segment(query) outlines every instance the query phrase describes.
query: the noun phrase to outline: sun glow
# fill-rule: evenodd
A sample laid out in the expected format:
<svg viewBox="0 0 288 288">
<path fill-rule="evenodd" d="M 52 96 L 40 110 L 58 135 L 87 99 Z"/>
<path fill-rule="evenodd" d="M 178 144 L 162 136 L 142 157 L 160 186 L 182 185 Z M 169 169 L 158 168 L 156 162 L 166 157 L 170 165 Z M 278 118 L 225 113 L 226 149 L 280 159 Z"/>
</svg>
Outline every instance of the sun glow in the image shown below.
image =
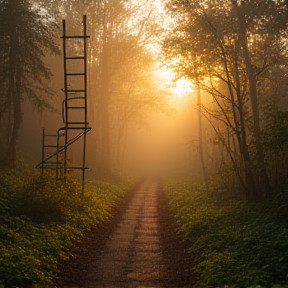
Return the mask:
<svg viewBox="0 0 288 288">
<path fill-rule="evenodd" d="M 163 67 L 156 69 L 155 74 L 159 80 L 161 87 L 169 91 L 172 97 L 172 98 L 177 99 L 182 98 L 186 96 L 191 95 L 195 92 L 194 91 L 192 83 L 188 79 L 183 77 L 179 78 L 176 78 L 176 76 L 175 72 L 171 69 Z"/>
<path fill-rule="evenodd" d="M 189 94 L 191 95 L 194 91 L 192 87 L 191 82 L 185 78 L 179 78 L 175 83 L 174 88 L 172 88 L 172 91 L 175 96 L 179 98 L 183 98 L 181 97 L 186 96 Z"/>
<path fill-rule="evenodd" d="M 191 81 L 184 77 L 179 77 L 173 69 L 163 66 L 161 53 L 163 53 L 161 45 L 161 37 L 172 29 L 174 21 L 165 10 L 164 1 L 162 0 L 147 0 L 146 6 L 141 5 L 141 1 L 137 0 L 131 0 L 127 3 L 135 8 L 137 7 L 135 16 L 131 18 L 128 24 L 132 31 L 131 33 L 138 33 L 138 29 L 135 29 L 143 19 L 153 19 L 153 23 L 155 23 L 162 29 L 162 36 L 157 34 L 157 37 L 151 37 L 145 40 L 145 47 L 150 53 L 155 62 L 154 73 L 155 79 L 160 88 L 166 91 L 171 95 L 170 100 L 175 100 L 183 98 L 189 95 L 190 96 L 194 94 L 194 90 Z M 171 66 L 176 67 L 178 66 L 180 59 L 171 59 Z"/>
</svg>

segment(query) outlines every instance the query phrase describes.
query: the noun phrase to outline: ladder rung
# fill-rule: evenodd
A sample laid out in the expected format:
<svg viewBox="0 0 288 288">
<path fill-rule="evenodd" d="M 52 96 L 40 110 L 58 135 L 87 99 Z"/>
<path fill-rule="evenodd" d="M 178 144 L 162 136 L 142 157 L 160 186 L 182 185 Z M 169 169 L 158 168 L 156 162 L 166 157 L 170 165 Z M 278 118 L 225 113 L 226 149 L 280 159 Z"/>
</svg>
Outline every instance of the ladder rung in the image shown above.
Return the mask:
<svg viewBox="0 0 288 288">
<path fill-rule="evenodd" d="M 86 74 L 84 73 L 66 73 L 66 76 L 83 76 Z"/>
<path fill-rule="evenodd" d="M 67 107 L 67 109 L 85 109 L 85 107 Z"/>
<path fill-rule="evenodd" d="M 73 126 L 75 127 L 71 126 L 73 127 L 62 127 L 62 129 L 69 130 L 85 130 L 87 134 L 89 131 L 91 131 L 91 129 L 93 128 L 89 127 L 84 128 L 86 127 Z M 67 124 L 71 124 L 71 122 L 67 122 L 69 123 L 64 123 Z M 86 122 L 83 123 L 85 124 L 89 124 L 89 122 L 84 123 Z"/>
<path fill-rule="evenodd" d="M 84 170 L 89 170 L 89 167 L 83 167 L 73 166 L 69 166 L 65 168 L 68 170 L 76 169 L 83 170 L 86 169 Z"/>
<path fill-rule="evenodd" d="M 89 122 L 70 122 L 70 121 L 65 124 L 89 124 Z M 69 130 L 69 127 L 68 128 Z M 84 129 L 84 128 L 83 127 L 83 129 Z"/>
<path fill-rule="evenodd" d="M 59 135 L 55 134 L 47 134 L 44 136 L 49 137 L 57 137 Z"/>
<path fill-rule="evenodd" d="M 62 146 L 61 145 L 57 146 L 57 144 L 45 144 L 42 146 L 47 147 L 57 147 L 61 148 Z"/>
<path fill-rule="evenodd" d="M 59 147 L 55 146 L 44 146 L 44 148 L 58 148 L 60 150 L 62 149 L 66 147 L 64 146 L 57 146 Z M 50 154 L 46 157 L 49 157 L 53 155 L 52 153 L 50 152 L 52 151 L 46 151 L 51 153 L 52 154 Z M 61 153 L 63 152 L 59 151 L 59 153 Z M 59 150 L 54 150 L 57 151 Z"/>
<path fill-rule="evenodd" d="M 87 97 L 82 97 L 78 96 L 76 97 L 72 97 L 67 99 L 68 101 L 71 100 L 83 100 Z"/>
<path fill-rule="evenodd" d="M 85 90 L 81 90 L 75 89 L 71 90 L 67 89 L 69 90 L 63 90 L 63 92 L 71 93 L 72 92 L 76 93 L 79 92 L 79 93 L 82 92 L 83 93 L 87 91 Z"/>
<path fill-rule="evenodd" d="M 57 148 L 59 146 L 55 145 L 44 145 L 44 147 Z"/>
<path fill-rule="evenodd" d="M 64 39 L 81 39 L 90 38 L 90 36 L 78 35 L 80 36 L 62 36 L 59 38 Z"/>
<path fill-rule="evenodd" d="M 78 60 L 85 59 L 85 57 L 83 56 L 71 56 L 69 57 L 65 57 L 66 60 Z"/>
</svg>

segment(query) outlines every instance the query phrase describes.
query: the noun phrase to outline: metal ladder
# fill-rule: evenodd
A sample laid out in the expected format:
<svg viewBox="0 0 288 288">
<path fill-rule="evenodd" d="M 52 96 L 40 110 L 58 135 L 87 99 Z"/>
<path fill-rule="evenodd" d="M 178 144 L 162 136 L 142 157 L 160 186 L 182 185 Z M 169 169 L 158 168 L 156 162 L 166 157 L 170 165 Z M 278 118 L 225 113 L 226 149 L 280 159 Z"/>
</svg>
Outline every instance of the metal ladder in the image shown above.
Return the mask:
<svg viewBox="0 0 288 288">
<path fill-rule="evenodd" d="M 45 129 L 43 129 L 42 148 L 42 161 L 35 168 L 42 168 L 42 175 L 45 169 L 52 169 L 56 171 L 56 180 L 66 180 L 67 172 L 73 170 L 81 170 L 82 176 L 82 194 L 84 194 L 84 186 L 86 165 L 86 135 L 91 129 L 87 120 L 87 39 L 91 37 L 86 34 L 86 14 L 83 17 L 83 35 L 71 36 L 66 36 L 66 24 L 64 19 L 62 23 L 63 27 L 63 36 L 59 37 L 63 40 L 64 82 L 64 88 L 63 90 L 65 97 L 62 103 L 62 118 L 64 126 L 59 128 L 56 135 L 45 134 Z M 71 166 L 68 157 L 68 147 L 80 139 L 83 140 L 82 162 L 80 166 Z M 46 144 L 47 138 L 55 139 L 53 144 L 50 143 Z M 45 154 L 48 149 L 53 152 L 45 158 Z"/>
</svg>

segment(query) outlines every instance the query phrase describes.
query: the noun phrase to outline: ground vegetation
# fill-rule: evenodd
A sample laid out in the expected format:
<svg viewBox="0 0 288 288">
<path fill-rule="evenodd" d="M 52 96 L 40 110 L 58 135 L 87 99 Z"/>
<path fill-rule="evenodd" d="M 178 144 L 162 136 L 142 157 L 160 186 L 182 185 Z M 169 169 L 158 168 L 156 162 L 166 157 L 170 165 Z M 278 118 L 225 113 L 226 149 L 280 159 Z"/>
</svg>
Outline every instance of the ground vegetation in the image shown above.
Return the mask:
<svg viewBox="0 0 288 288">
<path fill-rule="evenodd" d="M 168 206 L 174 217 L 178 232 L 186 243 L 190 246 L 189 251 L 196 264 L 196 270 L 200 276 L 196 287 L 287 287 L 288 281 L 287 268 L 288 258 L 288 236 L 287 215 L 288 211 L 287 198 L 287 193 L 280 194 L 276 197 L 270 198 L 258 203 L 248 203 L 239 190 L 234 192 L 221 188 L 215 182 L 212 189 L 207 189 L 204 183 L 200 184 L 197 180 L 173 180 L 166 181 L 164 188 L 168 202 Z"/>
<path fill-rule="evenodd" d="M 55 183 L 54 175 L 40 176 L 34 172 L 25 171 L 25 174 L 11 170 L 1 171 L 0 186 L 0 207 L 1 211 L 0 232 L 0 288 L 21 287 L 54 287 L 52 276 L 55 272 L 59 262 L 72 256 L 71 249 L 75 243 L 85 236 L 92 227 L 108 219 L 111 215 L 111 209 L 124 195 L 130 184 L 126 181 L 118 182 L 113 184 L 100 181 L 87 183 L 85 195 L 81 197 L 81 184 L 68 176 L 67 182 Z"/>
</svg>

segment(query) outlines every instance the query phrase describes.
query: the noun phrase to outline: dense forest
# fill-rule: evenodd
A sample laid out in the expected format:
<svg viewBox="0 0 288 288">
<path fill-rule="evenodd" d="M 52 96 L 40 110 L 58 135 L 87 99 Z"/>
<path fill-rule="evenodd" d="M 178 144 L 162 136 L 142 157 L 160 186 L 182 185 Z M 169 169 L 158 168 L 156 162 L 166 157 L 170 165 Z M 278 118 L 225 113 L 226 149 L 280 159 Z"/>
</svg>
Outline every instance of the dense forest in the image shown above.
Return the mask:
<svg viewBox="0 0 288 288">
<path fill-rule="evenodd" d="M 70 246 L 81 238 L 89 227 L 108 218 L 112 209 L 137 180 L 153 175 L 160 179 L 178 228 L 178 232 L 191 247 L 190 251 L 200 264 L 197 271 L 203 275 L 198 287 L 217 287 L 235 283 L 236 287 L 246 287 L 257 284 L 269 287 L 288 284 L 288 203 L 288 2 L 284 0 L 156 0 L 50 0 L 0 0 L 0 210 L 0 287 L 45 287 L 40 284 L 53 286 L 52 276 L 58 262 L 66 257 Z M 49 169 L 44 173 L 34 168 L 41 160 L 42 130 L 56 132 L 65 122 L 64 84 L 74 90 L 76 83 L 72 77 L 65 84 L 63 65 L 63 18 L 66 24 L 67 35 L 81 35 L 83 28 L 83 14 L 87 20 L 87 76 L 87 116 L 91 130 L 87 135 L 87 148 L 85 153 L 87 168 L 85 198 L 79 191 L 81 176 L 77 170 L 65 177 L 65 183 L 55 183 L 55 173 Z M 81 160 L 83 147 L 75 143 L 64 148 L 70 167 Z M 68 49 L 77 53 L 82 53 L 79 41 L 67 41 Z M 43 244 L 51 231 L 54 237 L 48 248 Z M 76 61 L 70 68 L 74 71 L 84 68 Z M 51 251 L 50 257 L 41 255 L 42 251 Z M 246 256 L 255 249 L 254 258 Z"/>
</svg>

